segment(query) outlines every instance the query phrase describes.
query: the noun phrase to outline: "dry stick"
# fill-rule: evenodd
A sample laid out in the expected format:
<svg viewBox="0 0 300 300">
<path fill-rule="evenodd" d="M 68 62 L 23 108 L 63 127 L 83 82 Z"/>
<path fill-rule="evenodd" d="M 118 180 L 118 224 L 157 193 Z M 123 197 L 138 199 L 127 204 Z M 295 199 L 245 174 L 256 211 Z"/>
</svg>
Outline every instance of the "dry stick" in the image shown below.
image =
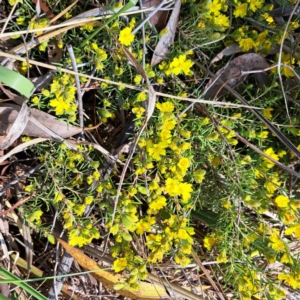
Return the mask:
<svg viewBox="0 0 300 300">
<path fill-rule="evenodd" d="M 77 90 L 77 100 L 78 108 L 79 122 L 79 126 L 80 126 L 82 130 L 82 135 L 83 133 L 83 125 L 84 127 L 83 120 L 83 113 L 82 96 L 80 84 L 80 80 L 79 79 L 77 65 L 76 60 L 73 49 L 72 45 L 67 45 L 67 49 L 69 53 L 71 59 L 73 70 L 78 74 L 76 75 L 75 76 L 75 82 Z"/>
<path fill-rule="evenodd" d="M 248 147 L 250 148 L 262 156 L 268 159 L 274 163 L 276 165 L 282 169 L 295 176 L 299 178 L 300 178 L 300 174 L 295 171 L 292 169 L 286 166 L 280 162 L 274 159 L 249 142 L 235 131 L 234 132 L 236 137 Z M 212 122 L 220 125 L 226 129 L 226 130 L 231 131 L 232 129 L 220 123 L 217 119 L 212 117 L 209 112 L 205 107 L 200 104 L 196 104 L 195 108 L 210 118 Z"/>
<path fill-rule="evenodd" d="M 10 54 L 0 51 L 0 56 L 11 58 L 16 60 L 23 61 L 30 63 L 30 64 L 40 66 L 49 69 L 62 72 L 73 75 L 78 75 L 83 77 L 110 84 L 123 87 L 130 89 L 135 90 L 142 92 L 149 93 L 149 89 L 144 89 L 138 88 L 132 85 L 111 81 L 81 73 L 76 72 L 63 68 L 58 67 L 48 64 L 39 62 L 32 60 L 27 60 L 19 56 Z M 252 106 L 248 103 L 247 105 L 234 104 L 229 102 L 224 103 L 222 102 L 206 100 L 201 100 L 178 96 L 156 92 L 156 95 L 164 97 L 173 99 L 182 100 L 195 103 L 203 103 L 213 105 L 217 107 L 229 107 L 240 108 L 240 107 L 252 109 L 262 109 L 257 107 Z M 214 73 L 209 72 L 212 74 Z"/>
<path fill-rule="evenodd" d="M 281 74 L 281 70 L 280 66 L 282 58 L 282 55 L 283 45 L 285 38 L 286 33 L 287 35 L 287 30 L 293 16 L 299 4 L 300 0 L 298 0 L 296 4 L 293 9 L 292 13 L 290 15 L 284 31 L 282 40 L 280 46 L 278 61 L 278 65 L 277 70 L 279 78 L 281 88 L 285 103 L 286 110 L 288 118 L 290 121 L 290 117 L 288 108 L 287 101 L 284 88 Z"/>
<path fill-rule="evenodd" d="M 235 132 L 236 137 L 248 147 L 250 148 L 262 156 L 273 162 L 276 165 L 282 169 L 299 178 L 300 178 L 300 173 L 298 173 L 292 169 L 281 163 L 282 162 L 277 161 L 270 156 L 265 153 L 255 146 L 248 141 L 240 135 L 239 134 Z M 222 124 L 222 125 L 225 129 L 230 130 L 228 127 Z"/>
<path fill-rule="evenodd" d="M 42 28 L 39 29 L 23 30 L 18 31 L 14 32 L 4 33 L 0 34 L 0 38 L 4 37 L 8 37 L 12 36 L 16 34 L 24 34 L 37 32 L 42 30 L 43 31 L 50 31 L 54 29 L 65 27 L 72 25 L 77 25 L 87 23 L 95 22 L 96 20 L 100 20 L 105 18 L 109 18 L 116 12 L 112 12 L 112 14 L 106 14 L 99 17 L 92 18 L 76 19 L 76 16 L 72 22 L 72 20 L 68 20 L 60 24 Z M 120 14 L 120 16 L 135 14 L 142 12 L 146 12 L 151 11 L 154 9 L 152 8 L 145 8 L 147 9 L 139 10 L 133 10 Z"/>
<path fill-rule="evenodd" d="M 201 262 L 195 251 L 192 248 L 192 252 L 191 254 L 194 259 L 205 275 L 212 286 L 219 297 L 220 299 L 225 300 L 224 296 L 223 298 L 224 293 L 221 288 L 222 287 L 217 287 L 216 283 L 214 282 L 209 274 L 206 269 Z M 219 291 L 221 290 L 222 292 Z"/>
<path fill-rule="evenodd" d="M 147 17 L 132 31 L 132 34 L 136 34 L 138 30 L 142 28 L 147 21 L 150 20 L 151 17 L 159 10 L 166 4 L 167 0 L 163 0 Z"/>
<path fill-rule="evenodd" d="M 279 64 L 277 64 L 264 69 L 259 70 L 245 71 L 241 71 L 241 75 L 243 75 L 255 73 L 259 73 L 267 71 L 278 67 L 278 65 L 285 67 L 292 71 L 296 78 L 298 79 L 298 80 L 300 84 L 300 77 L 292 67 L 288 65 L 281 63 Z"/>
<path fill-rule="evenodd" d="M 123 183 L 125 178 L 126 172 L 133 156 L 140 137 L 147 125 L 148 121 L 149 120 L 145 119 L 144 123 L 140 130 L 139 131 L 135 140 L 133 144 L 132 143 L 132 147 L 127 159 L 120 178 L 118 185 L 117 193 L 115 199 L 114 208 L 112 216 L 111 227 L 114 225 L 115 216 L 117 208 L 118 202 L 120 196 Z M 105 253 L 107 248 L 108 243 L 108 239 L 107 237 L 103 252 Z"/>
<path fill-rule="evenodd" d="M 18 207 L 28 200 L 33 196 L 31 195 L 19 201 L 14 205 L 5 211 L 1 212 L 0 211 L 0 216 L 6 215 L 12 211 L 16 208 Z"/>
<path fill-rule="evenodd" d="M 210 85 L 201 93 L 197 99 L 200 99 L 205 96 L 205 95 L 213 86 L 218 80 L 225 71 L 230 62 L 229 60 L 226 65 L 224 67 L 222 71 L 214 78 L 213 79 Z M 179 116 L 181 117 L 191 108 L 196 104 L 194 103 L 192 103 L 182 111 Z"/>
<path fill-rule="evenodd" d="M 18 4 L 18 1 L 16 1 L 11 10 L 9 16 L 8 16 L 4 25 L 1 31 L 0 35 L 1 37 L 4 32 L 6 28 L 8 23 L 10 20 L 13 13 L 15 9 L 17 4 Z"/>
<path fill-rule="evenodd" d="M 248 105 L 248 109 L 262 122 L 266 125 L 273 134 L 276 135 L 279 140 L 291 151 L 300 159 L 300 152 L 294 144 L 288 139 L 270 122 L 263 116 L 258 112 L 258 110 L 250 107 L 250 103 L 246 100 L 238 93 L 233 89 L 231 88 L 221 80 L 217 80 L 222 84 L 223 84 L 225 89 L 227 90 L 239 100 L 246 105 Z M 196 65 L 205 72 L 209 74 L 213 79 L 217 76 L 199 63 L 195 62 Z M 200 100 L 199 103 L 201 103 Z"/>
</svg>

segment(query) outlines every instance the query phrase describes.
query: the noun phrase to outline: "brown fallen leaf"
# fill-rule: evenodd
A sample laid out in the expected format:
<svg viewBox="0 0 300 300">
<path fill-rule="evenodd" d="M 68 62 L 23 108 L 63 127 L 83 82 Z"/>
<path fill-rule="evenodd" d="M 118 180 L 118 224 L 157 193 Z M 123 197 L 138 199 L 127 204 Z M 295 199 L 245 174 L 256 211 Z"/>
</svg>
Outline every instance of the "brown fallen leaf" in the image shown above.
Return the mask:
<svg viewBox="0 0 300 300">
<path fill-rule="evenodd" d="M 97 263 L 87 256 L 81 251 L 65 242 L 59 238 L 56 237 L 57 240 L 63 247 L 77 262 L 80 266 L 86 270 L 91 271 L 94 277 L 105 286 L 110 289 L 114 291 L 114 285 L 124 278 L 124 277 L 112 273 L 102 269 L 100 267 Z M 133 299 L 147 300 L 164 299 L 170 299 L 170 298 L 163 287 L 156 284 L 152 284 L 144 282 L 140 282 L 140 290 L 137 291 L 133 291 L 129 289 L 123 289 L 116 291 L 121 295 Z"/>
<path fill-rule="evenodd" d="M 248 71 L 264 69 L 269 66 L 264 57 L 258 54 L 253 53 L 249 53 L 237 57 L 230 62 L 227 66 L 219 70 L 215 75 L 220 75 L 219 79 L 220 79 L 232 88 L 234 88 L 244 81 L 248 75 L 242 75 L 242 71 Z M 222 84 L 217 81 L 213 83 L 213 80 L 210 80 L 204 89 L 207 90 L 204 96 L 211 99 L 218 98 L 226 94 L 227 90 L 223 88 Z"/>
<path fill-rule="evenodd" d="M 154 66 L 161 62 L 164 58 L 169 52 L 169 47 L 173 44 L 175 36 L 177 23 L 180 11 L 181 5 L 181 0 L 176 0 L 175 5 L 174 7 L 166 28 L 167 29 L 167 33 L 162 36 L 159 41 L 155 49 L 151 62 L 151 66 Z"/>
<path fill-rule="evenodd" d="M 75 135 L 81 132 L 81 128 L 76 126 L 70 125 L 63 121 L 59 120 L 55 117 L 49 114 L 34 108 L 28 108 L 31 115 L 33 117 L 45 126 L 58 135 L 63 138 L 67 138 Z M 0 106 L 0 132 L 8 133 L 11 126 L 15 121 L 18 117 L 21 107 L 14 104 L 2 103 Z M 29 119 L 28 123 L 23 125 L 22 130 L 20 130 L 19 135 L 21 134 L 35 137 L 46 138 L 52 138 L 49 134 L 42 129 L 37 126 Z"/>
<path fill-rule="evenodd" d="M 48 63 L 51 64 L 55 63 L 59 63 L 62 57 L 63 52 L 61 48 L 59 47 L 58 46 L 58 41 L 51 43 L 48 44 L 47 49 Z"/>
<path fill-rule="evenodd" d="M 168 11 L 158 10 L 150 19 L 149 21 L 150 25 L 154 26 L 158 31 L 160 31 L 164 28 L 165 28 L 168 15 Z M 160 3 L 161 5 L 162 0 L 146 0 L 142 1 L 143 6 L 147 7 L 148 8 L 153 7 L 157 7 Z M 150 13 L 146 13 L 146 15 L 148 14 Z"/>
</svg>

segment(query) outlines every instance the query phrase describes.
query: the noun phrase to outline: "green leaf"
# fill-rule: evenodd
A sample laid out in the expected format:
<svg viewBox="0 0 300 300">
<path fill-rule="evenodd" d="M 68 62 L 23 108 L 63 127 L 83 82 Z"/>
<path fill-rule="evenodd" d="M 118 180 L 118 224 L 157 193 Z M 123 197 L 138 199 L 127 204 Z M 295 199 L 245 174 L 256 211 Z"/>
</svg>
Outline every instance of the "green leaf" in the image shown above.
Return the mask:
<svg viewBox="0 0 300 300">
<path fill-rule="evenodd" d="M 6 297 L 1 294 L 0 295 L 0 300 L 10 300 L 10 299 Z"/>
<path fill-rule="evenodd" d="M 132 237 L 129 233 L 123 232 L 122 231 L 121 235 L 124 240 L 129 242 L 132 241 Z"/>
<path fill-rule="evenodd" d="M 50 234 L 48 234 L 47 237 L 48 241 L 52 244 L 55 245 L 56 244 L 56 240 L 54 236 Z"/>
<path fill-rule="evenodd" d="M 16 72 L 2 66 L 0 66 L 0 81 L 9 87 L 15 90 L 28 99 L 31 95 L 34 88 L 34 86 L 32 82 L 23 76 Z"/>
<path fill-rule="evenodd" d="M 146 188 L 142 186 L 138 186 L 138 190 L 141 194 L 146 195 L 147 195 L 147 189 Z"/>
<path fill-rule="evenodd" d="M 18 34 L 15 34 L 10 36 L 12 39 L 17 39 L 22 35 Z"/>
<path fill-rule="evenodd" d="M 6 280 L 12 280 L 10 281 L 26 291 L 27 292 L 34 297 L 39 300 L 47 300 L 47 297 L 44 296 L 37 291 L 32 287 L 25 282 L 17 282 L 21 279 L 16 276 L 12 274 L 3 268 L 1 266 L 0 271 L 0 275 Z M 0 285 L 1 283 L 2 279 L 1 281 L 0 279 Z M 2 298 L 5 299 L 7 298 Z"/>
</svg>

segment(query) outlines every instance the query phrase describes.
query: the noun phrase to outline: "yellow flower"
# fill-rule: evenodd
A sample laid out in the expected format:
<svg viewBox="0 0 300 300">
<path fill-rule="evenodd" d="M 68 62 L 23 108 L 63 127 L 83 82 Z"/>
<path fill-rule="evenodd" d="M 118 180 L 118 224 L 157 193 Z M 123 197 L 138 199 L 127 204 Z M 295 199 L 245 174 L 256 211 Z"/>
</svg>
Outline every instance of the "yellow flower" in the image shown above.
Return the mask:
<svg viewBox="0 0 300 300">
<path fill-rule="evenodd" d="M 145 232 L 150 232 L 151 230 L 151 224 L 145 220 L 147 217 L 146 218 L 139 220 L 136 224 L 136 233 L 140 235 L 144 233 Z"/>
<path fill-rule="evenodd" d="M 65 18 L 68 19 L 70 19 L 72 16 L 72 14 L 68 12 L 65 14 Z"/>
<path fill-rule="evenodd" d="M 106 60 L 108 56 L 106 52 L 102 49 L 98 49 L 97 47 L 96 51 L 97 57 L 97 61 L 104 61 Z"/>
<path fill-rule="evenodd" d="M 278 277 L 279 280 L 282 280 L 289 285 L 294 289 L 296 289 L 299 285 L 295 279 L 295 275 L 291 274 L 287 274 L 283 273 L 281 274 L 279 274 Z"/>
<path fill-rule="evenodd" d="M 169 70 L 170 74 L 180 75 L 178 74 L 182 72 L 186 75 L 192 75 L 193 73 L 190 69 L 193 65 L 194 64 L 191 59 L 186 60 L 186 55 L 180 55 L 177 59 L 176 56 L 170 64 Z"/>
<path fill-rule="evenodd" d="M 236 18 L 239 17 L 243 18 L 244 17 L 245 17 L 247 13 L 247 9 L 248 5 L 247 3 L 245 3 L 237 5 L 233 13 Z"/>
<path fill-rule="evenodd" d="M 198 170 L 193 173 L 194 180 L 198 183 L 200 183 L 204 180 L 206 172 L 206 171 L 202 169 Z"/>
<path fill-rule="evenodd" d="M 156 80 L 158 84 L 162 84 L 164 81 L 164 79 L 160 77 L 158 78 L 156 79 L 158 80 Z"/>
<path fill-rule="evenodd" d="M 211 250 L 215 243 L 216 243 L 216 239 L 214 234 L 212 234 L 207 236 L 206 236 L 203 241 L 204 242 L 204 246 L 206 249 Z"/>
<path fill-rule="evenodd" d="M 280 195 L 276 197 L 274 201 L 278 207 L 283 208 L 287 207 L 290 201 L 288 197 L 281 195 Z"/>
<path fill-rule="evenodd" d="M 213 0 L 212 2 L 211 0 L 208 6 L 209 10 L 210 13 L 214 13 L 215 16 L 218 16 L 220 13 L 221 7 L 222 9 L 222 4 L 217 0 Z"/>
<path fill-rule="evenodd" d="M 139 102 L 145 101 L 147 98 L 147 96 L 145 92 L 139 92 L 136 96 L 136 101 Z"/>
<path fill-rule="evenodd" d="M 284 156 L 287 154 L 285 150 L 282 150 L 278 152 L 278 157 L 282 158 Z"/>
<path fill-rule="evenodd" d="M 178 253 L 180 254 L 175 255 L 175 261 L 176 263 L 181 265 L 182 266 L 186 266 L 190 263 L 190 259 L 182 254 L 183 253 Z"/>
<path fill-rule="evenodd" d="M 186 142 L 185 142 L 180 145 L 180 149 L 181 151 L 185 151 L 189 149 L 191 149 L 191 144 Z"/>
<path fill-rule="evenodd" d="M 128 263 L 126 258 L 120 258 L 116 260 L 115 260 L 113 264 L 113 268 L 115 272 L 119 272 L 124 270 L 126 267 Z"/>
<path fill-rule="evenodd" d="M 132 30 L 133 29 L 136 23 L 136 19 L 134 18 L 132 18 L 129 24 L 129 26 Z"/>
<path fill-rule="evenodd" d="M 161 158 L 161 156 L 165 156 L 166 154 L 166 150 L 164 149 L 168 146 L 165 143 L 161 142 L 157 144 L 155 144 L 147 150 L 147 151 L 152 158 L 156 160 L 160 160 Z"/>
<path fill-rule="evenodd" d="M 86 206 L 85 204 L 76 204 L 74 207 L 74 212 L 75 212 L 77 216 L 82 216 L 85 210 Z"/>
<path fill-rule="evenodd" d="M 204 22 L 199 22 L 197 26 L 200 28 L 205 28 L 206 26 Z"/>
<path fill-rule="evenodd" d="M 172 112 L 174 110 L 174 106 L 173 103 L 169 102 L 166 102 L 162 103 L 158 103 L 156 104 L 156 108 L 158 108 L 161 112 L 165 113 Z"/>
<path fill-rule="evenodd" d="M 159 196 L 152 201 L 151 202 L 149 205 L 149 208 L 153 211 L 158 211 L 167 205 L 166 199 L 165 197 L 160 195 L 161 196 Z"/>
<path fill-rule="evenodd" d="M 115 66 L 114 73 L 114 74 L 118 76 L 122 75 L 124 71 L 123 68 L 121 68 L 117 66 Z"/>
<path fill-rule="evenodd" d="M 254 12 L 258 9 L 262 8 L 264 1 L 265 0 L 251 0 L 249 5 L 249 8 Z"/>
<path fill-rule="evenodd" d="M 192 184 L 188 183 L 183 182 L 185 183 L 180 183 L 179 187 L 180 193 L 182 196 L 182 203 L 187 203 L 188 201 L 191 197 L 191 192 L 193 191 L 192 186 Z"/>
<path fill-rule="evenodd" d="M 141 80 L 142 80 L 142 76 L 139 74 L 135 76 L 134 79 L 135 84 L 138 84 L 136 85 L 140 84 Z"/>
<path fill-rule="evenodd" d="M 71 235 L 70 235 L 69 239 L 69 243 L 72 247 L 73 246 L 79 245 L 77 246 L 81 247 L 86 244 L 87 244 L 86 241 L 85 237 L 78 235 L 79 236 Z"/>
<path fill-rule="evenodd" d="M 271 112 L 275 109 L 271 108 L 268 108 L 264 109 L 262 113 L 263 113 L 263 116 L 270 120 L 271 118 L 272 120 L 272 113 Z"/>
<path fill-rule="evenodd" d="M 275 153 L 272 147 L 269 148 L 265 151 L 263 152 L 275 160 L 278 161 L 279 159 L 278 155 Z M 268 169 L 272 167 L 273 165 L 274 167 L 274 163 L 267 158 L 265 157 L 263 157 L 264 163 L 264 167 L 266 167 Z"/>
<path fill-rule="evenodd" d="M 217 262 L 222 263 L 226 263 L 227 261 L 226 253 L 226 249 L 223 249 L 217 257 L 217 259 L 216 257 Z"/>
<path fill-rule="evenodd" d="M 54 202 L 57 203 L 61 201 L 64 197 L 64 195 L 58 191 L 55 191 Z"/>
<path fill-rule="evenodd" d="M 93 196 L 89 196 L 85 197 L 84 201 L 86 205 L 89 205 L 93 202 L 94 198 Z"/>
<path fill-rule="evenodd" d="M 164 130 L 169 131 L 173 130 L 176 124 L 176 121 L 174 120 L 164 120 L 162 126 L 161 126 L 162 128 L 160 129 Z"/>
<path fill-rule="evenodd" d="M 229 200 L 225 201 L 227 200 L 223 201 L 222 200 L 222 204 L 225 209 L 229 209 L 231 206 L 231 202 Z"/>
<path fill-rule="evenodd" d="M 284 253 L 280 260 L 281 263 L 288 263 L 292 264 L 293 262 L 293 260 L 291 256 L 286 253 Z"/>
<path fill-rule="evenodd" d="M 19 17 L 15 20 L 17 20 L 17 24 L 19 25 L 23 25 L 25 20 L 25 18 L 23 17 Z"/>
<path fill-rule="evenodd" d="M 273 229 L 273 233 L 272 233 L 269 238 L 270 241 L 269 245 L 274 251 L 279 252 L 284 252 L 286 251 L 286 247 L 284 242 L 281 239 L 279 235 L 279 233 L 277 229 Z"/>
<path fill-rule="evenodd" d="M 244 38 L 246 39 L 241 39 L 239 42 L 239 47 L 244 51 L 248 51 L 253 48 L 254 44 L 254 41 L 250 38 Z"/>
<path fill-rule="evenodd" d="M 288 235 L 292 235 L 290 234 L 294 233 L 296 238 L 299 239 L 300 239 L 300 224 L 296 224 L 292 226 L 285 230 L 285 234 Z"/>
<path fill-rule="evenodd" d="M 225 27 L 229 27 L 230 23 L 229 24 L 229 19 L 226 15 L 222 14 L 220 14 L 219 16 L 218 14 L 218 18 L 217 16 L 214 21 L 216 25 L 217 25 Z M 199 28 L 199 23 L 198 26 Z"/>
<path fill-rule="evenodd" d="M 176 179 L 171 178 L 167 178 L 166 183 L 165 189 L 167 193 L 171 196 L 175 196 L 180 194 L 181 191 L 180 190 L 179 181 Z"/>
<path fill-rule="evenodd" d="M 137 118 L 141 118 L 145 111 L 145 109 L 143 107 L 139 106 L 138 107 L 134 107 L 132 110 L 132 111 L 136 116 Z"/>
<path fill-rule="evenodd" d="M 31 185 L 27 185 L 24 190 L 29 193 L 33 192 L 36 188 L 37 187 L 33 184 Z"/>
<path fill-rule="evenodd" d="M 119 37 L 119 41 L 122 45 L 129 46 L 130 46 L 134 39 L 134 34 L 132 34 L 132 29 L 129 27 L 127 27 L 122 30 L 121 31 Z"/>
<path fill-rule="evenodd" d="M 269 132 L 267 131 L 263 131 L 257 135 L 258 138 L 265 139 L 268 137 Z"/>
<path fill-rule="evenodd" d="M 27 221 L 32 222 L 30 223 L 36 222 L 38 224 L 42 223 L 41 222 L 41 217 L 43 213 L 42 210 L 38 209 L 40 210 L 34 211 L 32 214 L 31 213 L 27 219 Z"/>
<path fill-rule="evenodd" d="M 32 98 L 32 103 L 37 105 L 38 103 L 39 105 L 39 98 L 36 96 Z"/>
<path fill-rule="evenodd" d="M 186 171 L 190 165 L 190 160 L 187 158 L 181 158 L 177 164 L 177 165 L 181 170 Z"/>
</svg>

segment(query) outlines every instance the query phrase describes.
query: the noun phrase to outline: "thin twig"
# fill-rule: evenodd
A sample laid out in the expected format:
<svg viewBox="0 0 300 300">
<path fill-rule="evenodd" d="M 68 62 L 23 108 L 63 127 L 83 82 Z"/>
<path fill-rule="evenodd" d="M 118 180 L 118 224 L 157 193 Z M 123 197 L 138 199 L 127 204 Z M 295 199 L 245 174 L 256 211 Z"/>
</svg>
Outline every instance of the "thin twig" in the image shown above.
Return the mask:
<svg viewBox="0 0 300 300">
<path fill-rule="evenodd" d="M 7 18 L 5 23 L 1 31 L 0 36 L 0 38 L 3 34 L 6 28 L 8 23 L 11 19 L 11 17 L 18 3 L 18 1 L 15 1 L 15 2 L 10 12 L 8 17 Z"/>
<path fill-rule="evenodd" d="M 60 68 L 52 65 L 38 62 L 33 60 L 29 60 L 28 62 L 33 65 L 35 65 L 62 72 L 69 74 L 76 75 L 76 74 L 83 77 L 93 79 L 97 81 L 103 82 L 114 85 L 142 92 L 149 93 L 148 89 L 137 88 L 136 86 L 131 85 L 112 81 L 92 76 L 82 73 L 75 72 L 64 68 Z M 217 107 L 233 107 L 238 108 L 240 107 L 256 109 L 262 109 L 260 108 L 249 105 L 243 105 L 235 104 L 228 102 L 225 103 L 216 101 L 194 99 L 167 94 L 158 92 L 157 91 L 155 95 L 179 100 L 183 100 L 195 103 L 203 103 L 213 105 Z M 23 61 L 28 61 L 21 57 L 0 51 L 0 56 L 12 58 L 16 60 Z"/>
<path fill-rule="evenodd" d="M 295 12 L 299 4 L 300 0 L 298 0 L 296 4 L 293 9 L 292 13 L 290 15 L 286 25 L 285 28 L 280 46 L 277 69 L 280 83 L 281 88 L 285 103 L 286 110 L 289 121 L 291 121 L 289 113 L 288 104 L 286 97 L 282 79 L 281 72 L 281 68 L 280 68 L 282 57 L 283 46 L 288 27 Z"/>
<path fill-rule="evenodd" d="M 32 195 L 29 196 L 19 201 L 18 202 L 8 209 L 4 211 L 0 212 L 0 216 L 6 215 L 12 211 L 16 208 L 23 204 L 24 203 L 32 197 Z"/>
<path fill-rule="evenodd" d="M 227 90 L 239 100 L 246 105 L 248 105 L 249 107 L 248 109 L 262 122 L 266 125 L 273 134 L 291 151 L 299 158 L 300 158 L 300 152 L 296 146 L 287 138 L 268 120 L 256 109 L 250 107 L 250 105 L 251 104 L 238 93 L 236 91 L 226 84 L 220 79 L 217 79 L 219 83 L 224 85 L 224 88 Z M 210 71 L 198 62 L 195 62 L 197 66 L 205 72 L 209 74 L 212 78 L 216 78 L 216 75 L 212 72 Z"/>
</svg>

